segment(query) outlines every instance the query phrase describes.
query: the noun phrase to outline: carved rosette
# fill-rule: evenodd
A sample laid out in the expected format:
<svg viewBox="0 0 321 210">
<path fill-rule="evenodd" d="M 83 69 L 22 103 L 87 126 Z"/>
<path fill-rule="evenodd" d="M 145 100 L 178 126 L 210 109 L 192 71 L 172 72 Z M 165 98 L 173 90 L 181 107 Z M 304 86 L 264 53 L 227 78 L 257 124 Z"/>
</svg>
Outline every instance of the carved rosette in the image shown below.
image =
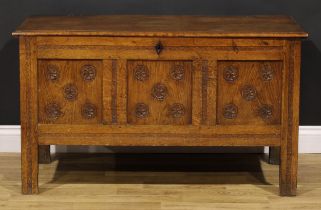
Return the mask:
<svg viewBox="0 0 321 210">
<path fill-rule="evenodd" d="M 233 66 L 229 66 L 225 68 L 223 74 L 224 79 L 228 82 L 233 82 L 237 80 L 239 76 L 239 71 L 237 67 Z"/>
<path fill-rule="evenodd" d="M 54 82 L 54 81 L 58 81 L 60 77 L 60 72 L 58 66 L 51 64 L 50 63 L 47 67 L 46 76 L 47 79 Z"/>
<path fill-rule="evenodd" d="M 161 83 L 157 83 L 153 86 L 151 94 L 154 99 L 161 101 L 163 101 L 166 97 L 168 93 L 167 87 L 163 84 Z"/>
<path fill-rule="evenodd" d="M 257 92 L 254 86 L 250 85 L 245 85 L 241 90 L 241 95 L 245 100 L 250 101 L 255 100 L 256 98 Z"/>
<path fill-rule="evenodd" d="M 174 118 L 179 118 L 183 116 L 184 116 L 185 112 L 185 109 L 183 104 L 177 103 L 172 104 L 169 108 L 169 115 Z"/>
<path fill-rule="evenodd" d="M 175 80 L 180 80 L 184 79 L 184 66 L 182 65 L 174 65 L 174 66 L 171 70 L 170 74 L 172 79 Z"/>
<path fill-rule="evenodd" d="M 135 109 L 135 114 L 137 118 L 144 118 L 148 116 L 149 114 L 149 109 L 148 105 L 147 105 L 144 103 L 137 103 Z"/>
<path fill-rule="evenodd" d="M 64 89 L 64 96 L 66 100 L 73 101 L 77 99 L 78 94 L 78 90 L 76 86 L 70 83 L 66 85 L 65 85 L 63 89 Z"/>
<path fill-rule="evenodd" d="M 45 107 L 45 112 L 49 120 L 56 120 L 64 114 L 62 113 L 60 105 L 57 103 L 53 102 L 48 104 Z"/>
<path fill-rule="evenodd" d="M 149 77 L 149 72 L 148 68 L 144 65 L 140 64 L 142 65 L 138 65 L 136 66 L 134 71 L 135 77 L 138 81 L 144 81 L 148 79 Z"/>
<path fill-rule="evenodd" d="M 273 107 L 270 105 L 264 104 L 259 108 L 258 112 L 260 117 L 264 120 L 268 120 L 272 118 L 273 114 Z"/>
<path fill-rule="evenodd" d="M 225 105 L 223 109 L 223 116 L 228 119 L 235 119 L 237 116 L 238 112 L 238 108 L 235 104 L 231 103 L 226 105 Z"/>
<path fill-rule="evenodd" d="M 264 81 L 269 81 L 273 79 L 273 71 L 270 65 L 265 64 L 265 66 L 264 64 L 260 71 L 261 79 Z"/>
<path fill-rule="evenodd" d="M 92 65 L 88 64 L 87 64 L 81 67 L 81 75 L 84 81 L 91 81 L 95 79 L 96 75 L 96 67 Z"/>
<path fill-rule="evenodd" d="M 97 109 L 95 105 L 90 103 L 86 103 L 82 105 L 81 112 L 82 117 L 86 119 L 92 119 L 96 117 L 97 113 Z"/>
</svg>

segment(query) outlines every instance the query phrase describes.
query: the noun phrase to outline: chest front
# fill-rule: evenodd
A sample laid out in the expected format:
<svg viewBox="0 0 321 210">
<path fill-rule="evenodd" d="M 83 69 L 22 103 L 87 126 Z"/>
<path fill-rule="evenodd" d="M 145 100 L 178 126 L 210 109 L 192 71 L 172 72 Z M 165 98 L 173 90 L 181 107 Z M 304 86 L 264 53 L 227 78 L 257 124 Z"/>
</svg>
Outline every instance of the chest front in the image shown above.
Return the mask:
<svg viewBox="0 0 321 210">
<path fill-rule="evenodd" d="M 64 124 L 75 125 L 125 125 L 124 130 L 141 125 L 146 129 L 150 126 L 155 129 L 155 133 L 176 128 L 169 125 L 186 126 L 187 133 L 199 134 L 199 126 L 208 126 L 209 131 L 234 126 L 243 126 L 245 132 L 251 127 L 253 131 L 263 129 L 273 134 L 281 122 L 282 91 L 284 90 L 285 68 L 287 69 L 285 40 L 263 39 L 212 39 L 170 38 L 85 38 L 37 37 L 36 41 L 37 57 L 36 55 L 37 71 L 38 115 L 39 123 L 47 127 Z"/>
</svg>

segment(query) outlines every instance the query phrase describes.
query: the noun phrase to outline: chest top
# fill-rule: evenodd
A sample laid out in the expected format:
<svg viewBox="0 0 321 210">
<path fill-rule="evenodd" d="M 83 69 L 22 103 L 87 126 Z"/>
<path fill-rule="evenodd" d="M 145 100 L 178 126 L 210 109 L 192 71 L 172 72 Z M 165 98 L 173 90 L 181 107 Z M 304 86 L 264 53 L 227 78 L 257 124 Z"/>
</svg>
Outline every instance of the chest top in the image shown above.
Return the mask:
<svg viewBox="0 0 321 210">
<path fill-rule="evenodd" d="M 53 17 L 33 17 L 26 19 L 22 25 L 12 35 L 54 35 L 105 36 L 147 36 L 170 37 L 307 37 L 307 33 L 303 31 L 299 25 L 290 17 L 284 16 L 231 16 L 227 17 L 201 16 L 155 16 L 133 15 L 110 15 L 106 16 L 89 16 L 77 17 L 67 16 L 63 17 L 59 16 Z"/>
</svg>

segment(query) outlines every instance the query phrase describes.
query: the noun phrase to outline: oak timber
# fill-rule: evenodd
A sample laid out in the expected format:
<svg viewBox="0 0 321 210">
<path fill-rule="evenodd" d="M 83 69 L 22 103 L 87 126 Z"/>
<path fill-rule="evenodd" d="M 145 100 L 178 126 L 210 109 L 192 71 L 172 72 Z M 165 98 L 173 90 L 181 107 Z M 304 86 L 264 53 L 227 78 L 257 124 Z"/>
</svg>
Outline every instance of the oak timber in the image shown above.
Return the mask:
<svg viewBox="0 0 321 210">
<path fill-rule="evenodd" d="M 12 34 L 20 37 L 20 76 L 22 140 L 22 192 L 26 194 L 38 193 L 38 149 L 42 158 L 44 145 L 90 145 L 113 146 L 277 146 L 281 147 L 280 182 L 280 194 L 292 196 L 296 194 L 297 178 L 297 149 L 299 102 L 300 58 L 300 39 L 308 36 L 292 18 L 283 16 L 206 17 L 202 16 L 145 16 L 116 15 L 110 16 L 66 17 L 30 17 Z"/>
<path fill-rule="evenodd" d="M 202 16 L 157 16 L 135 15 L 111 15 L 105 16 L 92 16 L 72 17 L 68 16 L 62 17 L 33 17 L 26 19 L 24 23 L 12 34 L 15 35 L 55 35 L 108 36 L 136 36 L 185 37 L 307 37 L 307 33 L 302 30 L 295 22 L 292 18 L 285 16 L 224 16 L 220 17 Z"/>
</svg>

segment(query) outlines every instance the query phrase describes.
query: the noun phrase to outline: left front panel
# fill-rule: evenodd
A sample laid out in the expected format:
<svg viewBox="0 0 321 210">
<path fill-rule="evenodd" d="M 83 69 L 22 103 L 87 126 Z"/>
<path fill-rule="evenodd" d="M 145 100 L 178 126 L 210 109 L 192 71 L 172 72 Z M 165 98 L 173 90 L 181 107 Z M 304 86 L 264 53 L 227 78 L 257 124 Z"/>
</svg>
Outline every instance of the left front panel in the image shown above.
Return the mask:
<svg viewBox="0 0 321 210">
<path fill-rule="evenodd" d="M 94 124 L 101 123 L 102 119 L 102 60 L 73 60 L 39 59 L 38 62 L 38 110 L 38 114 L 39 123 L 48 124 Z"/>
</svg>

